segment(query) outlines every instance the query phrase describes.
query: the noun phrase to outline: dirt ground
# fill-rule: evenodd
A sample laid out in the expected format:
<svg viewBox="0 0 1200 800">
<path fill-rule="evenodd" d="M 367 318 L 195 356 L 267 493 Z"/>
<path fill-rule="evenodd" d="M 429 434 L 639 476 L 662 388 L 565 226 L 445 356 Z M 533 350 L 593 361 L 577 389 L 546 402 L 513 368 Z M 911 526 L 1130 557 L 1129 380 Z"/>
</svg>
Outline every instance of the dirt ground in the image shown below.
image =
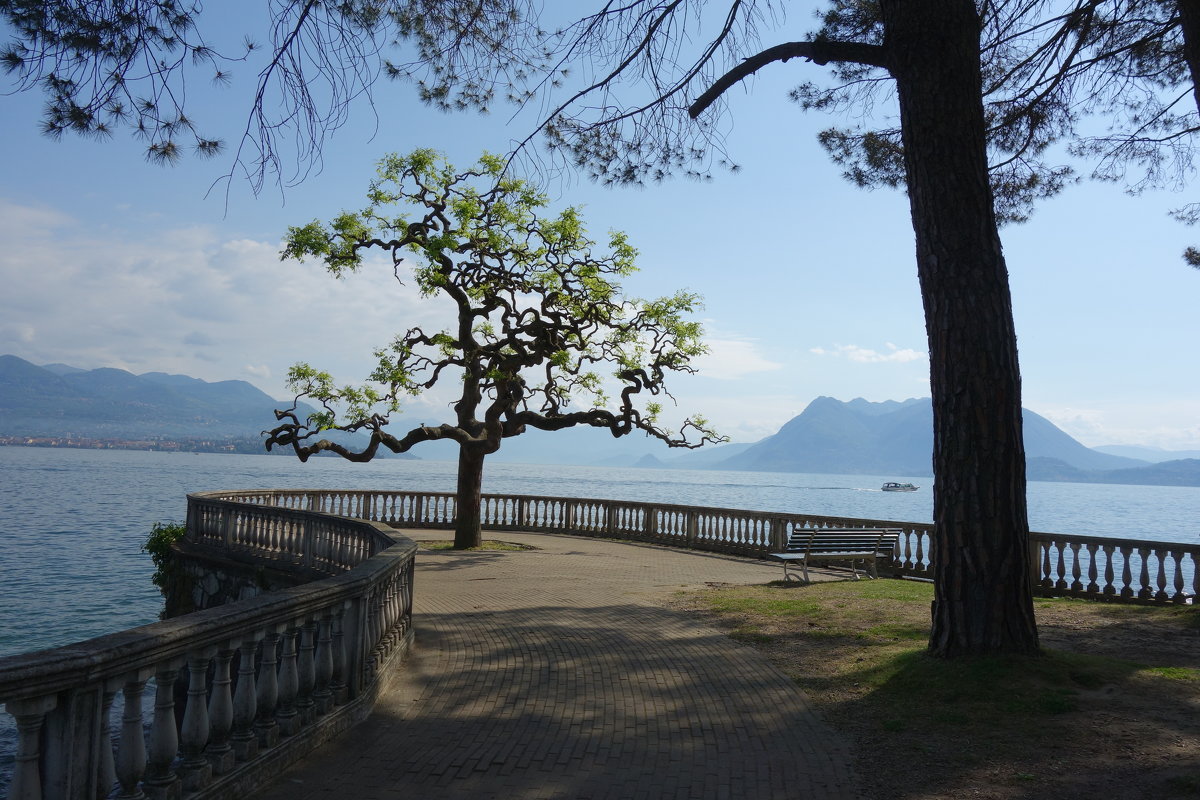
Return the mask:
<svg viewBox="0 0 1200 800">
<path fill-rule="evenodd" d="M 802 687 L 829 723 L 852 741 L 858 754 L 855 766 L 866 800 L 889 798 L 1019 800 L 1140 800 L 1147 798 L 1200 798 L 1200 611 L 1191 607 L 1157 608 L 1060 600 L 1035 601 L 1042 647 L 1053 653 L 1101 656 L 1118 661 L 1082 658 L 1078 681 L 1061 692 L 1060 705 L 1050 711 L 998 713 L 979 720 L 957 710 L 973 706 L 943 693 L 920 713 L 901 720 L 883 707 L 881 687 L 855 677 L 869 672 L 872 633 L 820 635 L 821 616 L 766 614 L 713 609 L 713 591 L 678 597 L 676 607 L 702 617 L 762 652 Z M 920 625 L 927 627 L 927 604 L 912 603 L 914 617 L 897 623 L 908 626 L 909 650 L 921 651 Z"/>
</svg>

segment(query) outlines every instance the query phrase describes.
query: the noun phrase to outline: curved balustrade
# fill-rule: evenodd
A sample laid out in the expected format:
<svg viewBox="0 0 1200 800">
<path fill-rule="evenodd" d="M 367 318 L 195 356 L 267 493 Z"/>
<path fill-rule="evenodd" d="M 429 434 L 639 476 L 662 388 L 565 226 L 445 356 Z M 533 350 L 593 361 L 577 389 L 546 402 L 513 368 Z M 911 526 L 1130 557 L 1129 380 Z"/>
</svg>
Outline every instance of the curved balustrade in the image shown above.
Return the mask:
<svg viewBox="0 0 1200 800">
<path fill-rule="evenodd" d="M 883 527 L 901 529 L 898 548 L 884 574 L 923 578 L 931 576 L 933 524 L 605 500 L 515 495 L 483 495 L 482 526 L 491 530 L 527 530 L 645 541 L 755 557 L 783 549 L 783 542 L 794 527 Z M 1189 602 L 1200 590 L 1200 545 L 1039 533 L 1029 535 L 1034 588 L 1037 593 L 1160 604 Z M 454 495 L 445 493 L 354 491 L 237 493 L 238 500 L 353 514 L 400 528 L 451 528 L 454 522 Z"/>
<path fill-rule="evenodd" d="M 380 524 L 270 504 L 312 505 L 312 500 L 265 492 L 189 495 L 187 544 L 269 558 L 277 568 L 300 567 L 332 576 L 295 587 L 60 648 L 0 659 L 0 700 L 17 721 L 18 744 L 9 798 L 194 798 L 241 797 L 268 780 L 313 747 L 365 717 L 372 707 L 383 670 L 411 640 L 412 576 L 416 544 Z"/>
<path fill-rule="evenodd" d="M 415 543 L 390 533 L 388 528 L 452 528 L 455 515 L 454 496 L 446 493 L 300 490 L 208 493 L 188 496 L 188 545 L 269 560 L 275 567 L 331 576 L 296 587 L 65 647 L 0 660 L 0 701 L 17 720 L 18 736 L 12 799 L 240 797 L 325 738 L 366 716 L 378 689 L 382 670 L 411 640 L 412 577 Z M 643 541 L 756 557 L 779 550 L 794 527 L 884 527 L 901 529 L 898 549 L 882 574 L 927 577 L 934 554 L 929 524 L 606 500 L 485 494 L 482 509 L 483 526 L 493 530 L 525 530 Z M 1034 533 L 1029 538 L 1035 592 L 1147 603 L 1189 603 L 1198 591 L 1200 545 Z M 177 681 L 186 689 L 182 700 L 176 700 Z"/>
</svg>

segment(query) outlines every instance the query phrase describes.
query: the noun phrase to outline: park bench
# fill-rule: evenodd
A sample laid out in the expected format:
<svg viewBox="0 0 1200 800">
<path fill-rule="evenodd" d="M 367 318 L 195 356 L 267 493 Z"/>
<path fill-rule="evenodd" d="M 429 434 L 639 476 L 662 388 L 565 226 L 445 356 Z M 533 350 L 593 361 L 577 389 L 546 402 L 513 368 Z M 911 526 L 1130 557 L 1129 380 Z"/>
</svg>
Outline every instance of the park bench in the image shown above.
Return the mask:
<svg viewBox="0 0 1200 800">
<path fill-rule="evenodd" d="M 901 530 L 892 528 L 796 528 L 789 535 L 784 552 L 771 553 L 767 556 L 783 562 L 785 581 L 793 578 L 795 567 L 799 565 L 804 583 L 809 581 L 808 568 L 809 564 L 841 562 L 848 562 L 856 580 L 859 576 L 856 564 L 861 562 L 871 578 L 878 578 L 877 559 L 890 559 L 897 545 Z"/>
</svg>

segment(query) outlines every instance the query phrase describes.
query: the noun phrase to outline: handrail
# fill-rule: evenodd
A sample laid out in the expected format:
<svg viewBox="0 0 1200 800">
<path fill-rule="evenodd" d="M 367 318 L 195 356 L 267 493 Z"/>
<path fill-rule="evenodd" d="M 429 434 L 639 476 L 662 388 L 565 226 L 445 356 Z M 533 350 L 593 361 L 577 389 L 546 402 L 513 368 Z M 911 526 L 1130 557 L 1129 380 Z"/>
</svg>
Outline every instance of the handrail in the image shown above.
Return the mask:
<svg viewBox="0 0 1200 800">
<path fill-rule="evenodd" d="M 107 797 L 116 786 L 122 796 L 213 798 L 243 796 L 330 735 L 366 717 L 373 705 L 387 667 L 411 641 L 412 578 L 416 544 L 382 524 L 313 512 L 221 500 L 221 493 L 189 495 L 187 545 L 269 559 L 277 569 L 325 572 L 331 577 L 68 646 L 0 659 L 0 701 L 18 723 L 17 753 L 9 798 L 24 800 Z M 179 677 L 188 686 L 180 726 L 176 726 L 175 685 Z M 143 696 L 152 678 L 154 689 L 146 740 Z"/>
</svg>

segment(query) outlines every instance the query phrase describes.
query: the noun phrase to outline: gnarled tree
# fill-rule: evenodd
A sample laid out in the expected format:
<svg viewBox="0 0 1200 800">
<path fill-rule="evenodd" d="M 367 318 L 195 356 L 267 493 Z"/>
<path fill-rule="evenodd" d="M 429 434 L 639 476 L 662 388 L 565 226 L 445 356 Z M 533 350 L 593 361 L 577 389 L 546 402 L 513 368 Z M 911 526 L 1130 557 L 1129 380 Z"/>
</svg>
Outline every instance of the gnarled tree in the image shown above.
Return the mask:
<svg viewBox="0 0 1200 800">
<path fill-rule="evenodd" d="M 479 546 L 483 460 L 507 439 L 533 428 L 552 432 L 580 424 L 605 429 L 617 437 L 639 430 L 672 446 L 695 447 L 719 439 L 700 416 L 687 418 L 676 433 L 663 428 L 658 419 L 669 373 L 693 373 L 692 359 L 705 351 L 699 324 L 686 318 L 698 305 L 698 296 L 685 292 L 648 302 L 624 298 L 616 279 L 634 272 L 636 252 L 622 233 L 611 233 L 606 254 L 595 253 L 577 209 L 569 208 L 552 217 L 538 216 L 548 199 L 527 181 L 503 175 L 503 160 L 485 155 L 474 168 L 458 173 L 431 150 L 418 150 L 409 155 L 383 158 L 364 211 L 339 215 L 328 226 L 316 222 L 289 230 L 284 258 L 320 258 L 334 276 L 360 268 L 369 250 L 388 254 L 397 280 L 409 272 L 425 298 L 443 297 L 453 305 L 454 317 L 449 329 L 430 333 L 415 326 L 375 353 L 379 364 L 364 387 L 336 387 L 330 375 L 299 363 L 289 372 L 297 403 L 276 413 L 280 424 L 268 433 L 266 447 L 291 446 L 302 461 L 324 450 L 358 462 L 372 460 L 381 446 L 399 454 L 427 441 L 453 440 L 459 447 L 455 547 Z M 432 389 L 440 383 L 456 386 L 452 421 L 437 425 L 420 424 L 397 436 L 386 427 L 404 398 Z M 320 436 L 330 430 L 370 435 L 361 449 Z M 301 420 L 296 404 L 304 397 L 318 402 L 322 410 Z"/>
</svg>

